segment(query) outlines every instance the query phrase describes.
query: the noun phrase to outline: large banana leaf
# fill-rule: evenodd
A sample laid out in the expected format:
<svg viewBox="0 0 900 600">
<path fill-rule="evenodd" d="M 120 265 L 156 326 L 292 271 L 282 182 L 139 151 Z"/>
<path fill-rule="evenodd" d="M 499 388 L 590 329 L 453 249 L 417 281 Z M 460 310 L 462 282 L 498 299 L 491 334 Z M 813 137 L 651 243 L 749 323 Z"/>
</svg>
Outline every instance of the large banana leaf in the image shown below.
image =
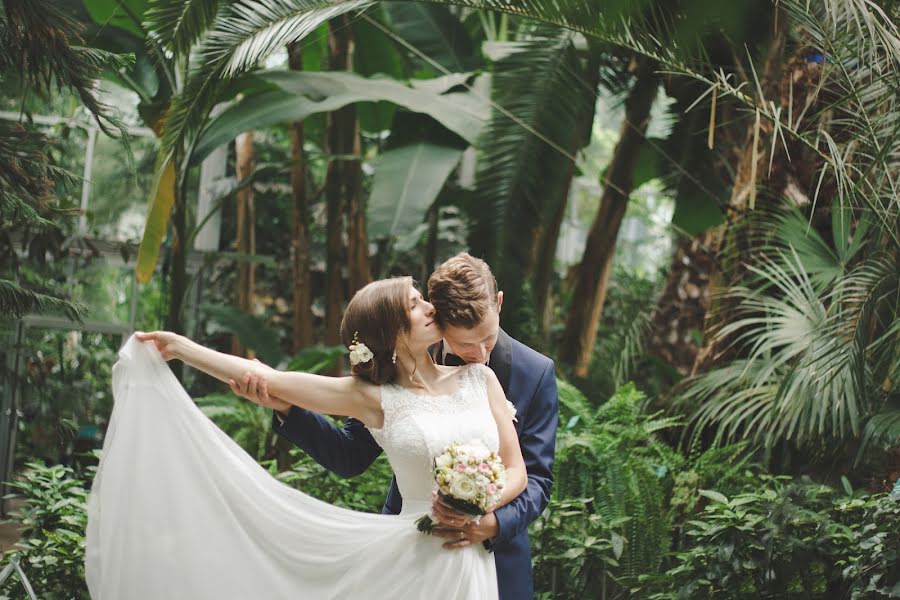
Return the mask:
<svg viewBox="0 0 900 600">
<path fill-rule="evenodd" d="M 422 87 L 411 87 L 400 81 L 385 78 L 369 79 L 352 73 L 334 72 L 299 72 L 273 71 L 259 74 L 261 79 L 277 85 L 280 89 L 244 98 L 213 120 L 203 133 L 195 149 L 192 162 L 202 161 L 213 149 L 229 141 L 242 132 L 292 121 L 298 121 L 316 113 L 333 111 L 352 103 L 363 102 L 389 102 L 416 112 L 427 114 L 458 135 L 471 143 L 475 141 L 486 123 L 489 106 L 465 92 L 439 94 Z"/>
<path fill-rule="evenodd" d="M 443 67 L 447 71 L 456 73 L 470 71 L 481 66 L 481 57 L 464 25 L 454 16 L 448 7 L 439 5 L 411 2 L 387 2 L 382 5 L 389 19 L 390 29 L 401 38 Z M 431 64 L 426 67 L 432 69 Z"/>
<path fill-rule="evenodd" d="M 243 312 L 235 307 L 206 304 L 202 304 L 200 308 L 207 317 L 238 337 L 241 344 L 246 348 L 255 352 L 262 362 L 272 366 L 277 365 L 284 355 L 281 351 L 278 333 L 267 325 L 263 319 Z"/>
<path fill-rule="evenodd" d="M 144 231 L 139 248 L 136 265 L 136 278 L 139 283 L 147 283 L 153 274 L 163 240 L 165 236 L 170 214 L 175 200 L 176 170 L 173 162 L 169 160 L 158 174 L 150 196 L 151 200 L 150 207 Z"/>
<path fill-rule="evenodd" d="M 142 38 L 146 37 L 141 24 L 149 5 L 148 0 L 83 0 L 84 5 L 92 19 L 97 23 L 106 26 L 120 27 Z"/>
<path fill-rule="evenodd" d="M 384 152 L 377 161 L 372 189 L 367 208 L 368 238 L 375 239 L 403 234 L 422 223 L 427 211 L 437 197 L 448 177 L 460 159 L 463 149 L 424 142 L 419 142 Z"/>
</svg>

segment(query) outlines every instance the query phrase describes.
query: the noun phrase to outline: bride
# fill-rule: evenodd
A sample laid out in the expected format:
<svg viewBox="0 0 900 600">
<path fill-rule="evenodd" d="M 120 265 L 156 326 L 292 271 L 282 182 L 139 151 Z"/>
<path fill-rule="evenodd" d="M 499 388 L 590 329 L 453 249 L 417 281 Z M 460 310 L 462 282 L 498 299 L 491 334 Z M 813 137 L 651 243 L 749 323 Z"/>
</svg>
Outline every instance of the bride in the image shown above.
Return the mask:
<svg viewBox="0 0 900 600">
<path fill-rule="evenodd" d="M 498 597 L 494 558 L 479 544 L 452 550 L 443 549 L 441 539 L 418 532 L 414 522 L 432 508 L 432 461 L 448 444 L 477 442 L 499 453 L 508 471 L 500 505 L 508 503 L 526 488 L 525 466 L 501 386 L 491 370 L 477 363 L 455 368 L 435 365 L 426 350 L 442 338 L 432 305 L 425 301 L 408 276 L 372 282 L 351 299 L 340 326 L 343 345 L 353 347 L 351 377 L 329 377 L 268 369 L 257 362 L 217 352 L 171 332 L 136 333 L 126 342 L 113 369 L 114 409 L 88 505 L 86 576 L 92 600 L 311 598 L 393 598 L 489 599 Z M 363 422 L 388 455 L 404 500 L 400 516 L 359 513 L 316 500 L 277 481 L 200 412 L 164 362 L 176 358 L 227 383 L 249 374 L 265 378 L 270 393 L 295 405 L 322 413 L 354 417 Z"/>
</svg>

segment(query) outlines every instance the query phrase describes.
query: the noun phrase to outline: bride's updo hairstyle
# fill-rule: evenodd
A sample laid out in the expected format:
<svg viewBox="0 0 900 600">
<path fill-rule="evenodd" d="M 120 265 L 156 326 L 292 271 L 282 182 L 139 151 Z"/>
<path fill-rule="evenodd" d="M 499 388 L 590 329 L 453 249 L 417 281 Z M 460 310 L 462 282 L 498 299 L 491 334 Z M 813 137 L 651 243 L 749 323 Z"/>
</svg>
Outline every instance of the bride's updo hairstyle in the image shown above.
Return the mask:
<svg viewBox="0 0 900 600">
<path fill-rule="evenodd" d="M 414 284 L 411 277 L 405 276 L 375 281 L 361 288 L 350 301 L 344 313 L 340 329 L 341 340 L 346 349 L 354 342 L 354 335 L 358 342 L 365 344 L 373 354 L 373 358 L 365 363 L 361 362 L 350 367 L 352 375 L 377 385 L 393 382 L 396 378 L 396 366 L 392 360 L 399 335 L 410 330 L 409 301 L 409 293 Z"/>
</svg>

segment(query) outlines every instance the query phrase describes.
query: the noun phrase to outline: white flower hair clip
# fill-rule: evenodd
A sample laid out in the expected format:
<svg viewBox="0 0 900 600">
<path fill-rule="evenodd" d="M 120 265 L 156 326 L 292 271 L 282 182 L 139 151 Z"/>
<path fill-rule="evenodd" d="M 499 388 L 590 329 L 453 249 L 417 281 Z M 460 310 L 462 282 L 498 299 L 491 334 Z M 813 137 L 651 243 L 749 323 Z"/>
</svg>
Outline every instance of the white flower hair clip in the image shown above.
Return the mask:
<svg viewBox="0 0 900 600">
<path fill-rule="evenodd" d="M 358 340 L 358 332 L 355 332 L 353 338 L 353 342 L 349 347 L 349 356 L 351 365 L 369 362 L 374 356 L 371 350 L 363 343 Z"/>
</svg>

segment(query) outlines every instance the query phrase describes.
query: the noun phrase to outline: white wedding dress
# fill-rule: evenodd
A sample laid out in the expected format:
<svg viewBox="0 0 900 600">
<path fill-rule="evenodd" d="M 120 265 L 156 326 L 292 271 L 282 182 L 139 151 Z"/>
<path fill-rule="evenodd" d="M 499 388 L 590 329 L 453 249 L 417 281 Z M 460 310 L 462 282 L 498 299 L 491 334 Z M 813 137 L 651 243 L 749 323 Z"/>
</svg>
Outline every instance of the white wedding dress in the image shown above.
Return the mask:
<svg viewBox="0 0 900 600">
<path fill-rule="evenodd" d="M 382 386 L 383 429 L 370 431 L 388 455 L 404 499 L 400 516 L 359 513 L 324 503 L 277 481 L 216 426 L 194 404 L 151 342 L 142 343 L 132 336 L 120 351 L 112 375 L 115 404 L 89 501 L 86 543 L 86 577 L 92 600 L 129 600 L 420 599 L 490 599 L 498 597 L 494 558 L 479 543 L 455 551 L 441 548 L 442 539 L 417 532 L 415 520 L 430 510 L 433 457 L 450 443 L 476 440 L 497 451 L 499 443 L 497 429 L 489 407 L 482 365 L 460 367 L 458 392 L 448 396 L 420 396 L 393 385 Z"/>
</svg>

